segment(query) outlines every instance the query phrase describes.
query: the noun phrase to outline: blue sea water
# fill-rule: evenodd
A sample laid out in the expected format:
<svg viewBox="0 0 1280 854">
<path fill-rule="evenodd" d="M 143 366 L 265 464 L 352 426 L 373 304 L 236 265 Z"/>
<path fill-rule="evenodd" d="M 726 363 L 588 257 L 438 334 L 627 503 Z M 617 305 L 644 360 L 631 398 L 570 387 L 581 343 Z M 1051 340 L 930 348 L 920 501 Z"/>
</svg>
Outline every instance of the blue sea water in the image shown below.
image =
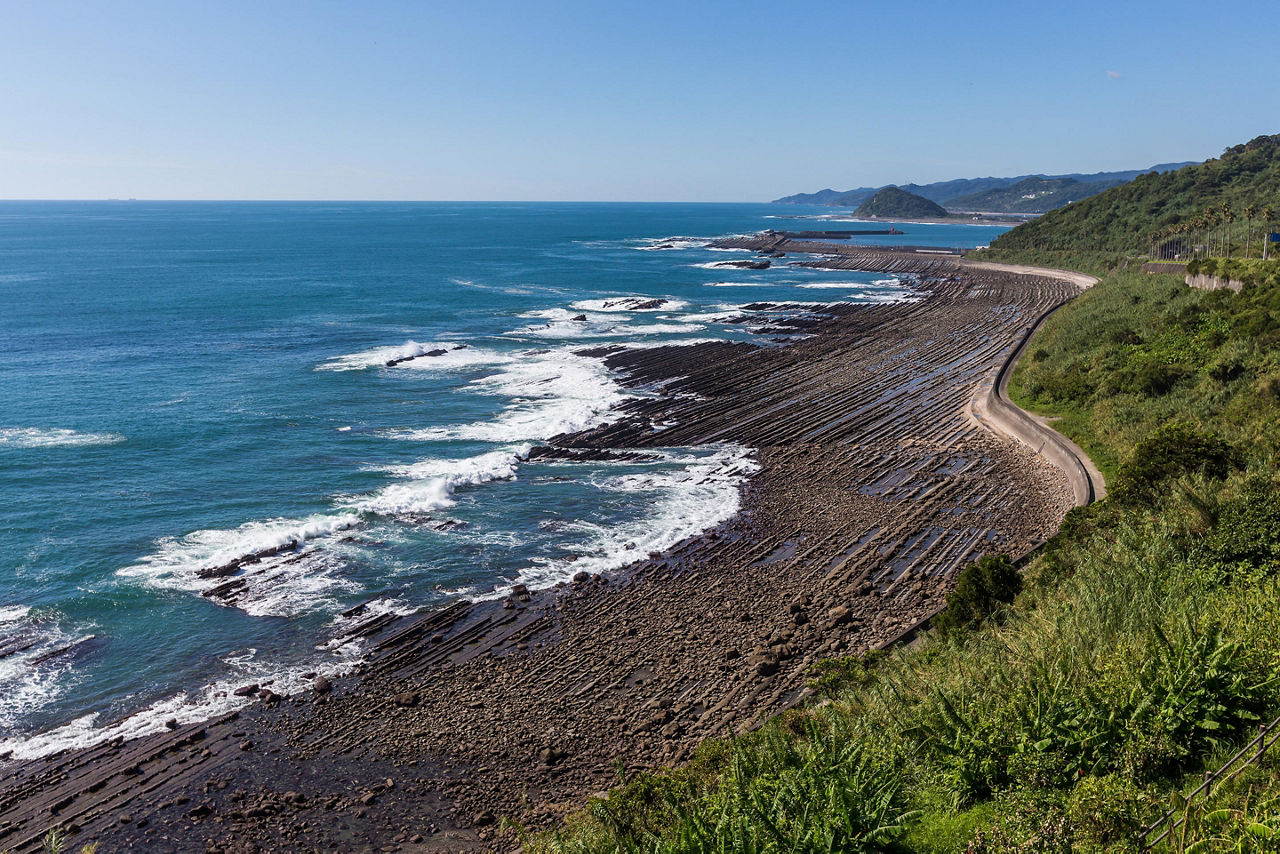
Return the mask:
<svg viewBox="0 0 1280 854">
<path fill-rule="evenodd" d="M 704 249 L 706 238 L 770 228 L 816 227 L 778 214 L 827 214 L 830 210 L 725 204 L 274 203 L 6 202 L 0 204 L 0 754 L 23 758 L 108 737 L 155 732 L 168 719 L 197 720 L 241 702 L 229 689 L 269 678 L 283 692 L 305 685 L 308 672 L 340 673 L 361 658 L 360 643 L 342 642 L 343 628 L 382 610 L 409 613 L 465 596 L 493 596 L 515 581 L 543 587 L 582 571 L 614 568 L 712 526 L 737 511 L 740 480 L 754 468 L 749 448 L 673 448 L 647 463 L 527 462 L 527 447 L 556 434 L 608 422 L 633 394 L 582 348 L 604 344 L 641 346 L 754 336 L 743 305 L 765 301 L 822 303 L 910 298 L 909 285 L 880 275 L 776 266 L 762 272 L 710 266 L 750 255 Z M 1001 227 L 898 223 L 906 235 L 865 242 L 974 246 L 987 243 Z M 234 569 L 232 562 L 284 546 L 283 550 Z M 239 578 L 227 597 L 203 595 Z M 362 616 L 342 612 L 364 602 Z"/>
</svg>

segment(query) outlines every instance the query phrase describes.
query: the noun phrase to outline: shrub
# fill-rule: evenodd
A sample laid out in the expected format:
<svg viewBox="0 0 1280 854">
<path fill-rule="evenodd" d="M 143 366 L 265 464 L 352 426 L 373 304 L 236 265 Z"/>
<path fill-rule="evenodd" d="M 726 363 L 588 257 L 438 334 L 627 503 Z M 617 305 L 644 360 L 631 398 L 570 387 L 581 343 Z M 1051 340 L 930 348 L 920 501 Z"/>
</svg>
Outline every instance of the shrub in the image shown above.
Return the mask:
<svg viewBox="0 0 1280 854">
<path fill-rule="evenodd" d="M 1192 545 L 1192 562 L 1209 572 L 1220 583 L 1242 572 L 1271 575 L 1280 571 L 1280 493 L 1270 479 L 1260 474 L 1248 478 L 1240 496 L 1224 503 L 1217 511 L 1216 524 Z"/>
<path fill-rule="evenodd" d="M 832 699 L 837 697 L 847 689 L 864 687 L 872 682 L 877 664 L 885 658 L 884 651 L 870 650 L 861 655 L 842 656 L 817 662 L 809 670 L 810 679 L 808 687 L 821 696 Z"/>
<path fill-rule="evenodd" d="M 947 606 L 933 621 L 934 627 L 944 634 L 975 627 L 994 616 L 1015 599 L 1022 587 L 1022 576 L 1005 556 L 987 555 L 963 568 L 959 575 L 956 586 L 947 598 Z"/>
<path fill-rule="evenodd" d="M 1131 328 L 1125 327 L 1113 332 L 1108 339 L 1110 343 L 1116 345 L 1139 345 L 1143 343 L 1143 339 L 1135 332 Z"/>
<path fill-rule="evenodd" d="M 1142 825 L 1143 819 L 1149 807 L 1141 791 L 1131 783 L 1115 774 L 1098 777 L 1085 777 L 1075 786 L 1068 799 L 1067 814 L 1076 834 L 1096 843 L 1109 843 L 1134 838 Z"/>
<path fill-rule="evenodd" d="M 1212 432 L 1200 432 L 1184 424 L 1172 424 L 1161 428 L 1136 445 L 1129 460 L 1122 465 L 1111 494 L 1118 502 L 1130 505 L 1153 503 L 1164 483 L 1182 476 L 1198 474 L 1220 480 L 1243 465 L 1243 458 L 1238 449 Z"/>
</svg>

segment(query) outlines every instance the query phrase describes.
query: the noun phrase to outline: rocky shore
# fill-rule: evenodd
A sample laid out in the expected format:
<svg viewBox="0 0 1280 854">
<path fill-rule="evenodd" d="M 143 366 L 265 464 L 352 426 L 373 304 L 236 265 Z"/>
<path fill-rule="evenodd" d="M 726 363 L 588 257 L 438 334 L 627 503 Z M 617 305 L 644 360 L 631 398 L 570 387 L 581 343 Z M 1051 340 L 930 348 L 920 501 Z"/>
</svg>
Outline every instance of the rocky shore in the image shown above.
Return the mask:
<svg viewBox="0 0 1280 854">
<path fill-rule="evenodd" d="M 48 827 L 65 827 L 74 845 L 98 840 L 106 851 L 407 850 L 509 850 L 518 844 L 501 820 L 543 827 L 633 771 L 681 761 L 705 738 L 740 730 L 798 701 L 810 665 L 822 658 L 889 644 L 938 609 L 958 568 L 985 552 L 1021 554 L 1054 532 L 1074 497 L 1063 473 L 1024 446 L 991 435 L 969 412 L 974 395 L 990 385 L 1030 324 L 1075 293 L 1076 285 L 1058 278 L 974 269 L 926 257 L 921 300 L 907 304 L 826 306 L 790 323 L 809 335 L 783 347 L 722 343 L 609 352 L 606 360 L 632 384 L 666 392 L 630 401 L 621 421 L 588 432 L 559 437 L 534 453 L 541 456 L 643 453 L 648 448 L 731 442 L 754 448 L 759 470 L 745 488 L 742 513 L 721 527 L 608 576 L 585 576 L 546 592 L 515 591 L 503 602 L 456 604 L 444 611 L 407 618 L 376 616 L 354 631 L 368 638 L 372 654 L 357 674 L 332 684 L 320 678 L 307 696 L 281 697 L 265 686 L 245 686 L 262 701 L 237 715 L 129 742 L 116 742 L 24 763 L 0 761 L 0 850 L 35 851 Z"/>
</svg>

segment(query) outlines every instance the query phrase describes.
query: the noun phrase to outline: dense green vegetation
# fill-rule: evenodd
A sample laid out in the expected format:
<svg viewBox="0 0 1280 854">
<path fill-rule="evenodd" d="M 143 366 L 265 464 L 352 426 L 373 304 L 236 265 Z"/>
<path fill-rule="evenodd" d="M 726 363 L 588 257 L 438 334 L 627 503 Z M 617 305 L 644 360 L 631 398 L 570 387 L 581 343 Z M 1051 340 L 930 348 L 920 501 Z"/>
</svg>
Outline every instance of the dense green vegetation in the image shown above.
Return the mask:
<svg viewBox="0 0 1280 854">
<path fill-rule="evenodd" d="M 935 202 L 890 185 L 880 190 L 855 210 L 855 216 L 872 216 L 884 218 L 913 217 L 928 217 L 932 218 L 947 217 L 947 211 Z"/>
<path fill-rule="evenodd" d="M 1084 182 L 1071 177 L 1052 178 L 1030 177 L 1016 183 L 1011 186 L 963 196 L 947 202 L 948 209 L 956 211 L 978 211 L 1012 213 L 1042 213 L 1089 197 L 1126 182 L 1117 179 L 1095 182 Z"/>
<path fill-rule="evenodd" d="M 1106 501 L 1070 513 L 1061 531 L 1015 576 L 1003 560 L 988 559 L 968 568 L 949 601 L 950 616 L 916 648 L 828 661 L 814 671 L 812 701 L 739 738 L 705 743 L 686 768 L 633 777 L 552 834 L 526 840 L 526 851 L 836 851 L 1005 852 L 1136 851 L 1139 827 L 1174 805 L 1280 709 L 1280 482 L 1275 465 L 1280 426 L 1280 284 L 1248 285 L 1241 293 L 1189 290 L 1178 278 L 1127 271 L 1114 274 L 1049 319 L 1015 372 L 1011 390 L 1022 405 L 1063 417 L 1059 425 L 1102 463 L 1113 493 Z M 1280 753 L 1279 749 L 1185 814 L 1189 821 L 1160 851 L 1280 851 Z"/>
<path fill-rule="evenodd" d="M 1269 287 L 1280 286 L 1280 259 L 1263 260 L 1257 259 L 1202 258 L 1194 259 L 1187 264 L 1187 272 L 1192 275 L 1201 274 L 1238 281 L 1248 284 Z"/>
<path fill-rule="evenodd" d="M 1086 174 L 1050 175 L 1023 175 L 1012 177 L 989 177 L 947 180 L 923 185 L 912 183 L 896 185 L 902 189 L 956 210 L 966 209 L 953 203 L 963 198 L 1005 189 L 1026 181 L 1064 181 L 1089 186 L 1091 192 L 1099 192 L 1103 189 L 1125 183 L 1146 172 L 1164 172 L 1190 165 L 1186 162 L 1158 164 L 1148 169 Z M 880 187 L 863 187 L 845 191 L 824 189 L 814 193 L 799 193 L 774 200 L 774 203 L 793 204 L 810 204 L 849 207 L 855 207 L 870 198 Z M 1083 198 L 1083 195 L 1071 194 L 1060 199 L 1062 205 L 1069 199 Z M 1035 212 L 1051 209 L 1047 207 L 1034 208 Z M 1009 212 L 1009 208 L 1000 208 L 1000 212 Z"/>
<path fill-rule="evenodd" d="M 1148 253 L 1154 235 L 1165 234 L 1161 242 L 1178 241 L 1177 248 L 1185 254 L 1200 240 L 1218 247 L 1214 254 L 1245 253 L 1250 243 L 1255 258 L 1261 249 L 1260 234 L 1269 223 L 1261 215 L 1262 208 L 1280 203 L 1280 135 L 1264 136 L 1226 150 L 1222 157 L 1162 174 L 1148 173 L 1087 199 L 1050 212 L 997 238 L 992 249 L 1066 254 L 1083 252 Z M 1192 225 L 1184 239 L 1162 230 Z M 1192 224 L 1199 216 L 1210 220 L 1197 230 Z M 1225 204 L 1229 212 L 1221 221 L 1213 221 Z M 1245 211 L 1253 210 L 1256 218 L 1247 217 Z"/>
</svg>

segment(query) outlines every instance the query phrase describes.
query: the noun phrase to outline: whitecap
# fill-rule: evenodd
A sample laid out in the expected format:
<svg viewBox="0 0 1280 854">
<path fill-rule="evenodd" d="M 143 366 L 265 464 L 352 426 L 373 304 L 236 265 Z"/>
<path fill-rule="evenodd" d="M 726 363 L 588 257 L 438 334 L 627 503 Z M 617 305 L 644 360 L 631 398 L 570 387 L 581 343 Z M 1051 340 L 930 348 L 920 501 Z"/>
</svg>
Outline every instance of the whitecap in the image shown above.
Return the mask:
<svg viewBox="0 0 1280 854">
<path fill-rule="evenodd" d="M 507 443 L 546 439 L 559 434 L 592 428 L 612 420 L 611 412 L 625 400 L 635 396 L 623 391 L 601 360 L 577 354 L 568 349 L 526 352 L 492 375 L 472 381 L 469 386 L 476 393 L 513 398 L 497 419 L 460 426 L 394 431 L 385 434 L 394 438 L 424 441 L 459 439 Z"/>
<path fill-rule="evenodd" d="M 606 526 L 583 521 L 569 522 L 564 528 L 584 535 L 580 542 L 571 546 L 575 559 L 542 559 L 518 573 L 518 581 L 532 587 L 544 587 L 569 578 L 579 572 L 598 573 L 616 569 L 667 550 L 689 537 L 695 536 L 735 516 L 741 508 L 741 483 L 760 469 L 749 449 L 735 445 L 722 445 L 709 454 L 667 454 L 661 461 L 667 464 L 684 464 L 680 469 L 662 468 L 597 479 L 593 484 L 605 491 L 633 493 L 649 496 L 650 511 L 631 521 Z"/>
<path fill-rule="evenodd" d="M 0 447 L 25 448 L 74 447 L 114 444 L 125 441 L 125 437 L 115 433 L 83 433 L 68 429 L 27 427 L 29 428 L 0 428 Z"/>
<path fill-rule="evenodd" d="M 700 248 L 705 248 L 707 243 L 720 238 L 708 237 L 682 236 L 673 236 L 662 238 L 639 238 L 630 242 L 635 249 L 650 251 L 695 249 Z"/>
<path fill-rule="evenodd" d="M 551 320 L 544 324 L 530 326 L 508 333 L 512 336 L 542 338 L 556 340 L 598 339 L 671 334 L 682 334 L 692 331 L 697 331 L 700 327 L 658 323 L 627 323 L 628 318 L 620 320 L 616 316 L 608 315 L 603 316 L 595 315 L 579 320 L 575 317 Z"/>
<path fill-rule="evenodd" d="M 335 646 L 335 660 L 318 664 L 302 664 L 285 667 L 256 660 L 256 649 L 228 656 L 222 660 L 233 672 L 233 676 L 219 680 L 194 693 L 181 692 L 153 703 L 143 710 L 103 726 L 97 726 L 98 713 L 89 714 L 63 725 L 35 735 L 18 735 L 0 739 L 0 753 L 11 753 L 13 759 L 24 760 L 35 759 L 65 750 L 86 748 L 116 738 L 130 740 L 166 731 L 168 721 L 176 720 L 179 725 L 198 722 L 231 712 L 257 702 L 257 697 L 235 697 L 234 690 L 247 683 L 263 683 L 271 681 L 270 690 L 285 696 L 309 689 L 314 685 L 313 673 L 333 678 L 349 673 L 358 663 L 361 651 L 359 643 L 348 642 Z"/>
<path fill-rule="evenodd" d="M 8 651 L 0 660 L 0 732 L 10 729 L 28 714 L 46 707 L 60 696 L 66 688 L 75 658 L 73 648 L 79 643 L 92 640 L 92 635 L 75 636 L 68 634 L 53 622 L 32 620 L 28 606 L 6 606 L 0 609 L 0 648 Z"/>
<path fill-rule="evenodd" d="M 458 487 L 516 478 L 520 461 L 531 449 L 526 445 L 515 450 L 507 451 L 496 451 L 458 460 L 430 459 L 407 465 L 391 467 L 384 469 L 407 480 L 386 486 L 370 496 L 353 500 L 352 505 L 360 511 L 384 515 L 401 515 L 424 514 L 451 506 L 455 503 L 454 492 Z"/>
<path fill-rule="evenodd" d="M 500 363 L 509 357 L 496 351 L 464 345 L 450 341 L 424 343 L 411 340 L 400 345 L 377 347 L 355 353 L 336 357 L 317 366 L 316 370 L 331 371 L 367 370 L 373 368 L 390 367 L 425 370 L 455 370 L 474 366 Z"/>
<path fill-rule="evenodd" d="M 30 607 L 21 605 L 13 605 L 9 606 L 0 606 L 0 624 L 19 621 L 28 615 L 30 611 Z"/>
<path fill-rule="evenodd" d="M 254 616 L 284 616 L 335 607 L 334 593 L 358 591 L 358 586 L 336 575 L 341 563 L 333 556 L 311 547 L 316 542 L 360 525 L 361 517 L 355 513 L 317 514 L 302 520 L 286 519 L 248 522 L 234 529 L 199 530 L 180 538 L 166 538 L 159 541 L 157 550 L 132 566 L 117 570 L 117 576 L 142 579 L 151 586 L 206 593 L 234 578 L 242 583 L 224 596 L 210 597 L 213 602 L 235 606 Z"/>
<path fill-rule="evenodd" d="M 687 301 L 668 297 L 652 297 L 640 295 L 621 295 L 600 299 L 585 299 L 570 303 L 571 308 L 582 311 L 611 312 L 615 313 L 634 312 L 676 311 L 687 306 Z"/>
</svg>

